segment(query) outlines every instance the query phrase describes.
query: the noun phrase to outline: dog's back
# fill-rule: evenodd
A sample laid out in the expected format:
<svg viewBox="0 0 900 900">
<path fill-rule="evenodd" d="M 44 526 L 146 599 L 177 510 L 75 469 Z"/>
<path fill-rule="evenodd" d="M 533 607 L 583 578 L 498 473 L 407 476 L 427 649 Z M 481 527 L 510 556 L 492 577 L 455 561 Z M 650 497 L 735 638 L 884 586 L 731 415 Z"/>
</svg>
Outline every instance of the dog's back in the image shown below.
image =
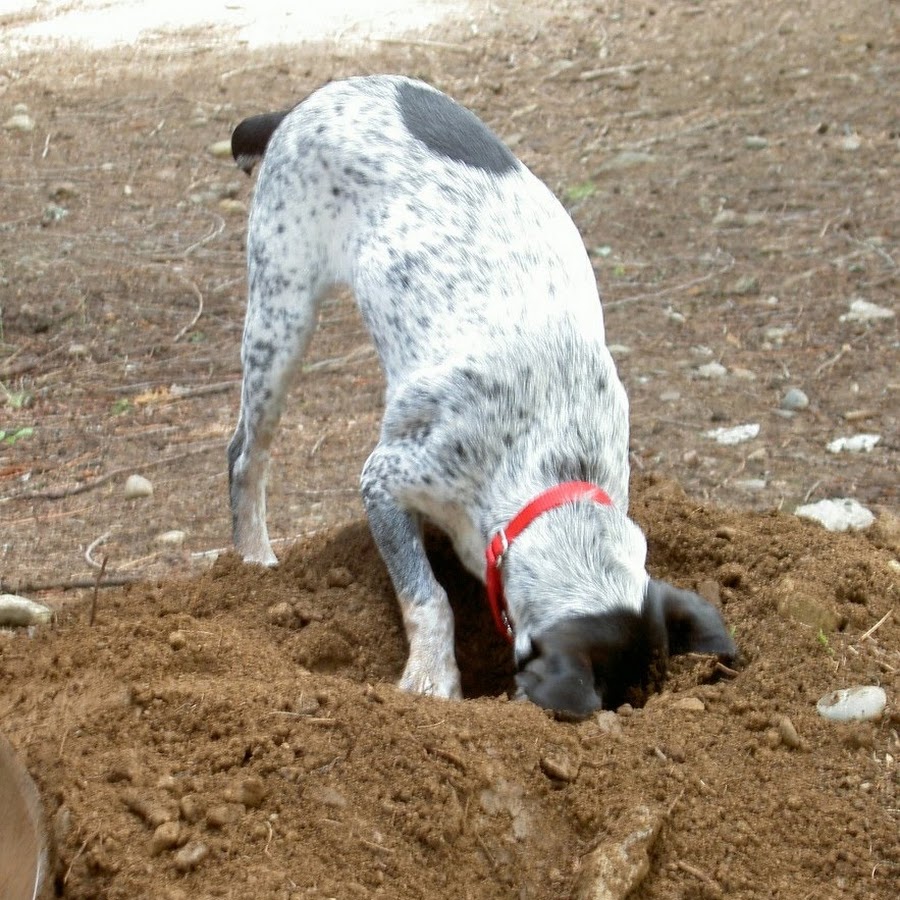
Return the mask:
<svg viewBox="0 0 900 900">
<path fill-rule="evenodd" d="M 249 246 L 251 293 L 254 277 L 294 281 L 293 272 L 272 272 L 285 243 L 317 257 L 304 264 L 292 250 L 291 268 L 304 276 L 314 268 L 323 281 L 352 286 L 382 359 L 389 384 L 412 369 L 434 364 L 456 348 L 474 350 L 479 343 L 488 349 L 524 330 L 553 330 L 555 321 L 566 317 L 603 344 L 602 312 L 591 266 L 575 227 L 556 199 L 472 113 L 425 85 L 398 77 L 352 79 L 326 85 L 285 115 L 252 118 L 235 132 L 234 155 L 246 161 L 258 155 L 268 125 L 278 125 L 266 149 L 251 215 Z"/>
</svg>

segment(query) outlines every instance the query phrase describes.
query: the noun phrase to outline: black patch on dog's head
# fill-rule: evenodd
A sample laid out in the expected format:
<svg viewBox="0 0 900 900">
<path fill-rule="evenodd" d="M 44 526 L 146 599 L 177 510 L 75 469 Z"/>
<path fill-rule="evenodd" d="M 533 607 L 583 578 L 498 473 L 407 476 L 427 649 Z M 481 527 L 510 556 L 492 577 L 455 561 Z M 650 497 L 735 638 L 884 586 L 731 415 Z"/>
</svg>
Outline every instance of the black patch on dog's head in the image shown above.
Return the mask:
<svg viewBox="0 0 900 900">
<path fill-rule="evenodd" d="M 519 689 L 535 703 L 569 718 L 584 718 L 600 707 L 614 709 L 626 701 L 641 706 L 649 693 L 659 688 L 665 677 L 669 655 L 692 652 L 713 654 L 730 661 L 736 656 L 736 648 L 717 610 L 698 595 L 656 580 L 649 580 L 641 613 L 618 609 L 559 622 L 532 640 L 533 653 L 528 660 L 520 661 L 520 670 L 516 678 Z"/>
<path fill-rule="evenodd" d="M 557 624 L 533 641 L 534 655 L 524 666 L 517 677 L 517 684 L 533 702 L 571 718 L 583 718 L 600 707 L 614 709 L 626 701 L 641 705 L 647 693 L 659 686 L 666 672 L 667 644 L 664 622 L 659 615 L 647 616 L 624 610 L 611 611 L 572 619 Z"/>
<path fill-rule="evenodd" d="M 403 121 L 411 135 L 419 140 L 434 153 L 479 169 L 498 175 L 513 171 L 518 165 L 515 156 L 488 128 L 477 116 L 445 95 L 416 84 L 404 82 L 398 86 L 398 102 Z"/>
</svg>

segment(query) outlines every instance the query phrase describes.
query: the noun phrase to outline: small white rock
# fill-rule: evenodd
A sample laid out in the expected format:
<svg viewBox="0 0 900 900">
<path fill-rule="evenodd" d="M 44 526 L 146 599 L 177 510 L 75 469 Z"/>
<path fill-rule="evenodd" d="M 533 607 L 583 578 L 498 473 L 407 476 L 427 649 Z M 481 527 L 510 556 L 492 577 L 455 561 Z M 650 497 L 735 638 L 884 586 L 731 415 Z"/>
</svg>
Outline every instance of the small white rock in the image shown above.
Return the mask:
<svg viewBox="0 0 900 900">
<path fill-rule="evenodd" d="M 4 129 L 12 131 L 29 132 L 33 131 L 35 127 L 35 121 L 26 113 L 16 113 L 4 122 Z"/>
<path fill-rule="evenodd" d="M 160 534 L 156 537 L 156 541 L 161 544 L 172 546 L 181 546 L 184 542 L 187 536 L 185 531 L 179 530 L 171 530 Z"/>
<path fill-rule="evenodd" d="M 840 689 L 826 694 L 818 701 L 816 707 L 819 714 L 825 718 L 835 721 L 854 721 L 874 719 L 880 716 L 886 705 L 887 699 L 885 691 L 881 687 L 869 685 Z"/>
<path fill-rule="evenodd" d="M 722 427 L 710 430 L 706 432 L 706 436 L 723 445 L 734 445 L 748 441 L 758 436 L 760 430 L 760 426 L 757 422 L 748 424 L 731 427 Z"/>
<path fill-rule="evenodd" d="M 48 623 L 52 617 L 52 609 L 23 597 L 11 594 L 0 594 L 0 626 L 23 627 Z"/>
<path fill-rule="evenodd" d="M 133 474 L 126 481 L 124 489 L 125 500 L 132 500 L 152 496 L 153 492 L 153 487 L 151 482 L 141 475 Z"/>
<path fill-rule="evenodd" d="M 752 150 L 758 150 L 767 148 L 769 144 L 768 140 L 764 137 L 756 135 L 746 136 L 744 143 L 746 148 Z"/>
<path fill-rule="evenodd" d="M 883 307 L 860 298 L 853 298 L 850 303 L 850 311 L 840 316 L 840 322 L 860 322 L 864 323 L 892 318 L 896 315 L 893 310 Z"/>
<path fill-rule="evenodd" d="M 632 352 L 631 347 L 621 344 L 610 344 L 607 349 L 613 357 L 627 356 Z"/>
<path fill-rule="evenodd" d="M 780 406 L 782 410 L 798 411 L 806 409 L 809 405 L 809 399 L 805 392 L 800 389 L 795 387 L 790 387 L 785 393 L 781 401 Z"/>
<path fill-rule="evenodd" d="M 855 500 L 851 498 L 835 498 L 822 500 L 816 503 L 803 505 L 796 508 L 794 512 L 799 517 L 811 519 L 818 522 L 830 531 L 843 532 L 849 530 L 861 530 L 870 526 L 875 520 L 874 514 Z"/>
<path fill-rule="evenodd" d="M 709 380 L 724 377 L 727 373 L 727 368 L 719 362 L 711 362 L 700 366 L 695 371 L 695 375 L 700 378 Z"/>
<path fill-rule="evenodd" d="M 838 438 L 830 442 L 827 446 L 827 451 L 836 454 L 842 452 L 850 452 L 854 453 L 869 452 L 879 443 L 881 436 L 877 434 L 865 433 L 854 435 L 853 436 Z"/>
</svg>

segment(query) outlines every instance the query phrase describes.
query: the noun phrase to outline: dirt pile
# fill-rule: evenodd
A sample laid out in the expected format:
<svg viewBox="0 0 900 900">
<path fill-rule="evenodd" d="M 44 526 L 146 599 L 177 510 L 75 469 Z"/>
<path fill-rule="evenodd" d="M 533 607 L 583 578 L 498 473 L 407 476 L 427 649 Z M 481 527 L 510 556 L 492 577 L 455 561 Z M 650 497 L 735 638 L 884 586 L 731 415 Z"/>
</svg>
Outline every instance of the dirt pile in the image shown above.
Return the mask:
<svg viewBox="0 0 900 900">
<path fill-rule="evenodd" d="M 796 896 L 800 888 L 830 897 L 893 897 L 900 860 L 896 711 L 873 723 L 839 726 L 817 717 L 814 702 L 829 689 L 856 683 L 881 683 L 895 699 L 900 685 L 900 625 L 889 615 L 870 637 L 861 636 L 897 604 L 897 576 L 889 565 L 897 534 L 876 538 L 831 536 L 815 526 L 784 515 L 729 514 L 697 506 L 672 484 L 645 482 L 635 491 L 635 513 L 649 534 L 652 572 L 718 597 L 745 658 L 737 676 L 722 673 L 706 658 L 677 660 L 665 690 L 641 708 L 602 713 L 580 724 L 558 723 L 532 705 L 506 700 L 512 670 L 476 583 L 458 568 L 443 541 L 432 542 L 436 567 L 459 616 L 459 652 L 467 701 L 457 704 L 404 695 L 391 686 L 404 664 L 404 639 L 388 579 L 362 522 L 292 546 L 277 571 L 249 569 L 229 554 L 199 579 L 142 584 L 102 595 L 93 628 L 86 608 L 69 608 L 52 629 L 2 640 L 3 725 L 40 783 L 56 844 L 55 884 L 65 897 L 572 897 L 590 850 L 646 805 L 661 820 L 641 898 Z M 802 623 L 774 588 L 790 579 L 793 595 L 839 623 L 832 633 Z"/>
</svg>

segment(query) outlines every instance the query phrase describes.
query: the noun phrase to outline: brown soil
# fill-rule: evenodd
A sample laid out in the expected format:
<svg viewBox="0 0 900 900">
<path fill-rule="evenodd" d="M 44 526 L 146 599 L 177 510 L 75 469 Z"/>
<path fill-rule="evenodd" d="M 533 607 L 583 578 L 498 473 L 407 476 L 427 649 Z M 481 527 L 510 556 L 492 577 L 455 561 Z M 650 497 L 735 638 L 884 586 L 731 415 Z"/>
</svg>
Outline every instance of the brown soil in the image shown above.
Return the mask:
<svg viewBox="0 0 900 900">
<path fill-rule="evenodd" d="M 0 722 L 40 787 L 55 850 L 48 897 L 565 897 L 585 889 L 585 859 L 645 805 L 662 824 L 638 898 L 895 898 L 900 868 L 898 672 L 897 322 L 841 323 L 852 296 L 890 307 L 897 293 L 897 44 L 890 3 L 714 3 L 572 3 L 478 14 L 478 33 L 462 25 L 410 42 L 281 49 L 255 55 L 195 34 L 188 49 L 20 57 L 0 70 L 1 120 L 25 102 L 38 127 L 28 135 L 1 129 L 0 378 L 6 390 L 0 449 L 1 586 L 43 598 L 59 609 L 54 627 L 0 637 Z M 665 691 L 645 704 L 571 725 L 505 697 L 512 676 L 506 649 L 492 633 L 479 585 L 461 573 L 439 538 L 433 543 L 439 577 L 454 597 L 466 701 L 454 704 L 400 694 L 392 686 L 403 664 L 403 634 L 386 574 L 368 538 L 354 484 L 378 430 L 382 381 L 350 299 L 330 303 L 277 444 L 270 491 L 270 531 L 280 538 L 281 567 L 263 572 L 205 552 L 229 544 L 223 449 L 236 417 L 245 215 L 222 199 L 246 201 L 251 183 L 205 150 L 248 114 L 285 105 L 327 79 L 374 70 L 422 75 L 477 110 L 567 203 L 595 256 L 611 342 L 631 348 L 619 364 L 633 402 L 634 515 L 649 533 L 651 571 L 720 602 L 744 657 L 736 675 L 693 657 L 674 664 Z M 883 684 L 893 705 L 878 722 L 840 727 L 818 718 L 814 702 L 828 690 L 856 683 Z M 880 512 L 877 524 L 863 535 L 835 536 L 788 513 L 799 501 L 852 495 Z M 734 448 L 710 443 L 707 428 L 760 421 L 760 438 Z M 872 454 L 833 456 L 826 441 L 861 430 L 883 435 Z M 777 413 L 778 399 L 789 384 L 810 394 L 811 408 L 787 419 Z M 151 500 L 124 501 L 123 480 L 139 470 L 154 482 Z M 105 556 L 103 583 L 135 581 L 98 591 L 92 625 L 92 590 L 61 591 L 62 584 L 94 581 Z M 729 368 L 722 380 L 696 380 L 691 370 L 713 359 Z M 159 544 L 159 534 L 185 529 L 184 546 Z"/>
</svg>

